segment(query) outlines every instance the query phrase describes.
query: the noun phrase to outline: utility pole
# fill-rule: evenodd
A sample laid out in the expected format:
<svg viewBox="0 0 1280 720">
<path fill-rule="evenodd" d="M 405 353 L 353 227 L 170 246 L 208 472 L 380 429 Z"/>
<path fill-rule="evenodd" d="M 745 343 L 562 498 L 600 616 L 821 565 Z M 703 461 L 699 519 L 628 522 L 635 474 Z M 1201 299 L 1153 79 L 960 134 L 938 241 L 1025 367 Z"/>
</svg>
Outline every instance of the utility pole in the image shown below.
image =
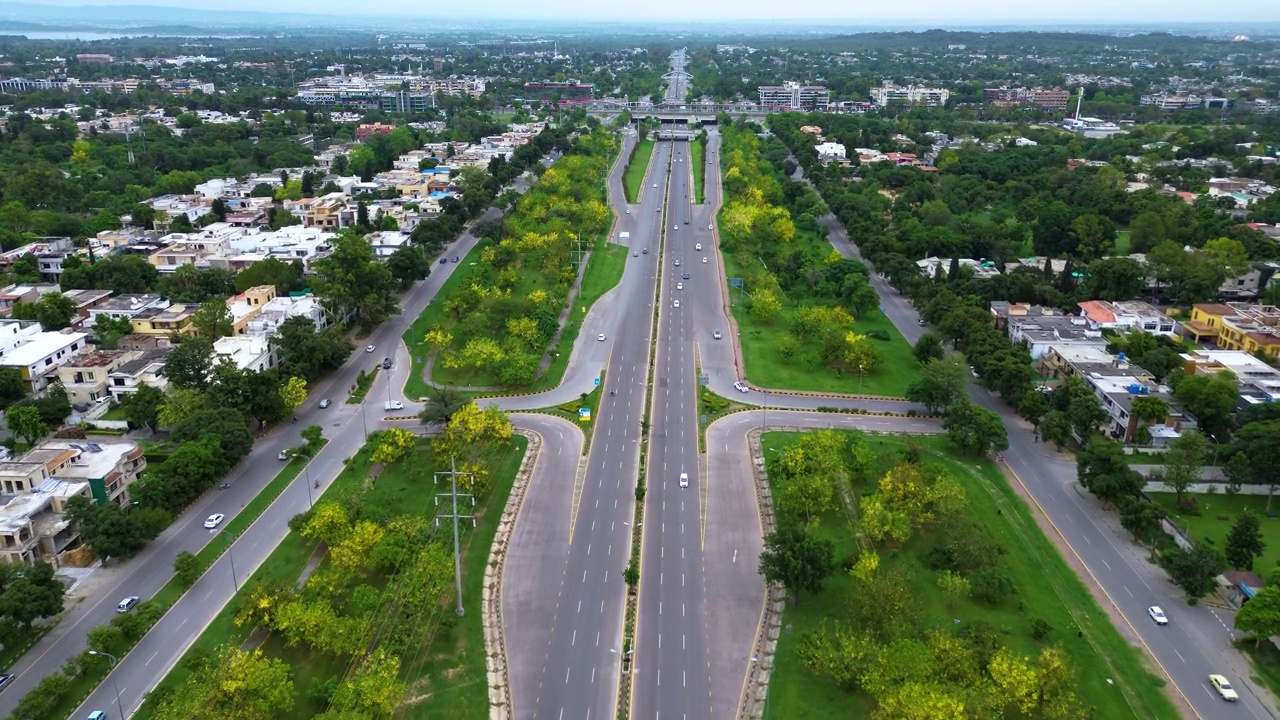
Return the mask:
<svg viewBox="0 0 1280 720">
<path fill-rule="evenodd" d="M 449 476 L 451 480 L 451 491 L 447 494 L 451 496 L 452 508 L 451 515 L 436 515 L 436 523 L 438 527 L 441 517 L 452 519 L 455 557 L 456 615 L 460 617 L 464 615 L 462 596 L 462 584 L 459 533 L 459 519 L 471 519 L 474 529 L 476 520 L 471 515 L 461 516 L 458 512 L 458 493 L 457 479 L 460 474 L 474 478 L 473 473 L 457 473 L 455 460 L 451 456 L 451 470 L 447 472 L 435 472 L 435 481 L 438 482 L 442 476 Z M 463 497 L 470 498 L 473 507 L 475 503 L 474 495 L 462 493 Z M 438 507 L 442 494 L 437 494 L 435 500 Z"/>
</svg>

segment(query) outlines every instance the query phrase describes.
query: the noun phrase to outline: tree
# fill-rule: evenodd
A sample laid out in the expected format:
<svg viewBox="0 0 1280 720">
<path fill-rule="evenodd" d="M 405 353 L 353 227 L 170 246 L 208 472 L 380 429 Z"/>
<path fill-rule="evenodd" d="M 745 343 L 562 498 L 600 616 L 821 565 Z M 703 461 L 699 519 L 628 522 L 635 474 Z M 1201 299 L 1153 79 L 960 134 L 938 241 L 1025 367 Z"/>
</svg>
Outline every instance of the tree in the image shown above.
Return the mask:
<svg viewBox="0 0 1280 720">
<path fill-rule="evenodd" d="M 919 378 L 909 385 L 906 392 L 907 400 L 925 405 L 930 414 L 954 404 L 963 396 L 968 383 L 968 372 L 963 356 L 957 354 L 949 358 L 932 360 L 924 362 Z"/>
<path fill-rule="evenodd" d="M 55 576 L 53 567 L 46 562 L 38 561 L 30 565 L 22 563 L 0 563 L 0 616 L 4 624 L 27 629 L 37 619 L 54 616 L 62 611 L 65 587 Z"/>
<path fill-rule="evenodd" d="M 1163 482 L 1175 491 L 1179 506 L 1181 506 L 1184 494 L 1191 485 L 1200 481 L 1208 447 L 1208 441 L 1197 429 L 1184 430 L 1180 436 L 1170 443 L 1164 457 Z"/>
<path fill-rule="evenodd" d="M 199 577 L 201 573 L 201 564 L 197 556 L 187 551 L 182 551 L 174 558 L 174 577 L 182 587 L 189 588 Z"/>
<path fill-rule="evenodd" d="M 923 365 L 932 360 L 941 360 L 945 355 L 945 350 L 943 346 L 941 337 L 935 332 L 927 331 L 920 336 L 913 348 L 913 352 L 917 360 Z"/>
<path fill-rule="evenodd" d="M 407 290 L 415 282 L 426 279 L 430 273 L 430 265 L 421 249 L 416 247 L 406 245 L 399 248 L 387 259 L 386 266 L 394 278 L 398 281 L 401 290 Z"/>
<path fill-rule="evenodd" d="M 304 404 L 307 398 L 307 381 L 298 377 L 290 377 L 279 391 L 281 401 L 286 414 L 292 413 Z"/>
<path fill-rule="evenodd" d="M 845 345 L 842 358 L 844 366 L 853 369 L 857 369 L 861 373 L 874 371 L 880 365 L 884 358 L 883 354 L 869 336 L 848 331 L 844 337 Z"/>
<path fill-rule="evenodd" d="M 282 375 L 296 377 L 313 382 L 326 373 L 339 368 L 350 354 L 354 346 L 348 337 L 339 328 L 333 327 L 317 333 L 312 322 L 308 317 L 290 317 L 278 327 L 275 337 L 279 359 L 279 370 Z"/>
<path fill-rule="evenodd" d="M 103 349 L 113 350 L 117 348 L 120 339 L 132 331 L 131 319 L 127 316 L 115 317 L 99 314 L 96 319 L 93 327 L 93 331 Z"/>
<path fill-rule="evenodd" d="M 174 442 L 183 443 L 204 439 L 208 437 L 215 438 L 225 467 L 231 467 L 250 452 L 253 442 L 246 418 L 237 410 L 225 407 L 199 410 L 171 428 L 171 437 Z"/>
<path fill-rule="evenodd" d="M 1163 535 L 1162 522 L 1166 514 L 1159 505 L 1132 497 L 1125 497 L 1118 501 L 1117 506 L 1119 518 L 1122 526 L 1131 533 L 1135 541 L 1150 547 L 1154 547 L 1156 540 Z"/>
<path fill-rule="evenodd" d="M 208 387 L 211 381 L 214 355 L 212 340 L 207 337 L 187 338 L 171 350 L 165 361 L 165 375 L 175 388 L 186 389 L 203 389 Z"/>
<path fill-rule="evenodd" d="M 128 394 L 120 401 L 126 420 L 133 426 L 138 428 L 147 427 L 153 432 L 158 431 L 160 424 L 160 409 L 165 400 L 164 393 L 152 386 L 141 382 L 135 392 Z"/>
<path fill-rule="evenodd" d="M 21 372 L 14 366 L 0 367 L 0 412 L 6 410 L 11 406 L 26 397 L 30 386 L 22 379 Z"/>
<path fill-rule="evenodd" d="M 372 462 L 385 466 L 397 462 L 405 457 L 416 448 L 416 436 L 409 431 L 402 428 L 391 428 L 384 431 L 379 431 L 369 438 L 377 443 L 371 458 Z"/>
<path fill-rule="evenodd" d="M 193 313 L 191 321 L 200 338 L 206 339 L 210 343 L 220 338 L 231 335 L 233 331 L 233 320 L 232 315 L 224 299 L 215 297 L 204 301 L 198 310 Z"/>
<path fill-rule="evenodd" d="M 1280 487 L 1280 454 L 1275 451 L 1280 445 L 1280 420 L 1268 420 L 1257 422 L 1252 422 L 1240 428 L 1232 445 L 1234 452 L 1226 467 L 1234 478 L 1247 479 L 1248 483 L 1268 486 L 1269 490 L 1266 511 L 1269 515 L 1276 488 Z"/>
<path fill-rule="evenodd" d="M 797 518 L 807 525 L 816 522 L 819 516 L 834 506 L 835 488 L 831 474 L 812 473 L 786 479 L 776 493 L 775 500 L 778 512 L 784 515 Z"/>
<path fill-rule="evenodd" d="M 461 392 L 445 387 L 437 387 L 431 386 L 429 390 L 429 395 L 423 410 L 419 413 L 419 417 L 424 424 L 448 423 L 453 414 L 463 407 L 470 403 L 470 398 Z"/>
<path fill-rule="evenodd" d="M 1266 548 L 1266 544 L 1263 539 L 1258 515 L 1247 509 L 1237 517 L 1226 539 L 1226 559 L 1230 566 L 1237 569 L 1252 571 L 1254 560 L 1261 555 Z"/>
<path fill-rule="evenodd" d="M 1254 634 L 1255 639 L 1255 648 L 1259 647 L 1262 640 L 1280 634 L 1280 571 L 1273 570 L 1262 588 L 1235 613 L 1234 624 L 1236 629 Z"/>
<path fill-rule="evenodd" d="M 1144 485 L 1144 480 L 1140 473 L 1130 467 L 1122 446 L 1116 441 L 1096 435 L 1077 455 L 1078 481 L 1091 493 L 1106 504 L 1113 505 L 1125 498 L 1134 498 Z"/>
<path fill-rule="evenodd" d="M 289 666 L 285 661 L 268 657 L 260 650 L 243 651 L 231 646 L 221 646 L 213 656 L 206 656 L 185 682 L 163 697 L 154 716 L 159 720 L 173 720 L 209 716 L 258 720 L 289 715 L 295 705 L 295 691 Z"/>
<path fill-rule="evenodd" d="M 208 398 L 200 390 L 181 388 L 170 388 L 160 405 L 157 420 L 160 427 L 173 428 L 197 412 L 206 409 L 209 405 Z"/>
<path fill-rule="evenodd" d="M 1159 558 L 1159 564 L 1170 574 L 1171 578 L 1184 592 L 1189 604 L 1194 604 L 1215 587 L 1217 576 L 1227 568 L 1226 560 L 1217 549 L 1206 543 L 1201 542 L 1194 545 L 1191 550 L 1174 549 L 1162 553 Z"/>
<path fill-rule="evenodd" d="M 1038 427 L 1039 432 L 1045 442 L 1052 442 L 1060 448 L 1070 443 L 1073 436 L 1071 420 L 1065 412 L 1058 410 L 1052 410 L 1044 415 Z"/>
<path fill-rule="evenodd" d="M 1073 257 L 1087 261 L 1097 259 L 1111 251 L 1115 242 L 1115 228 L 1111 221 L 1092 212 L 1085 212 L 1074 219 L 1070 225 L 1069 236 L 1073 243 Z"/>
<path fill-rule="evenodd" d="M 304 285 L 302 278 L 302 264 L 298 262 L 284 261 L 274 257 L 270 257 L 251 264 L 236 275 L 234 289 L 238 292 L 244 292 L 250 288 L 265 285 L 273 285 L 278 295 L 285 296 L 294 291 L 302 289 Z"/>
<path fill-rule="evenodd" d="M 372 327 L 382 322 L 397 309 L 394 293 L 397 284 L 389 269 L 383 264 L 376 261 L 371 245 L 362 237 L 354 232 L 344 231 L 333 241 L 331 254 L 312 263 L 315 294 L 334 316 L 343 320 L 351 313 L 356 313 L 365 327 Z"/>
<path fill-rule="evenodd" d="M 24 439 L 28 445 L 33 445 L 48 433 L 48 429 L 40 415 L 39 409 L 33 405 L 21 405 L 10 408 L 6 414 L 6 421 L 9 428 L 16 435 Z"/>
<path fill-rule="evenodd" d="M 958 573 L 947 570 L 939 574 L 937 582 L 939 588 L 947 598 L 947 607 L 954 607 L 955 602 L 962 597 L 968 596 L 971 590 L 971 585 L 969 580 Z"/>
<path fill-rule="evenodd" d="M 975 456 L 981 456 L 990 451 L 1000 452 L 1008 448 L 1007 431 L 997 413 L 989 409 L 972 404 L 965 398 L 961 398 L 947 407 L 942 427 L 948 431 L 948 440 L 963 452 Z"/>
<path fill-rule="evenodd" d="M 759 559 L 758 571 L 768 583 L 781 583 L 795 595 L 797 602 L 801 591 L 816 593 L 821 591 L 825 580 L 835 569 L 834 547 L 830 540 L 813 537 L 801 526 L 787 523 L 765 537 L 764 549 Z"/>
<path fill-rule="evenodd" d="M 343 683 L 333 697 L 333 705 L 335 709 L 352 713 L 354 717 L 390 717 L 404 700 L 407 687 L 399 678 L 400 658 L 379 647 L 364 658 L 353 675 Z"/>
<path fill-rule="evenodd" d="M 11 313 L 13 318 L 39 322 L 45 331 L 56 331 L 69 327 L 72 319 L 75 315 L 75 303 L 63 293 L 47 293 L 34 303 L 18 303 L 13 306 Z"/>
<path fill-rule="evenodd" d="M 98 505 L 91 500 L 82 496 L 74 496 L 66 502 L 66 514 L 69 520 L 78 524 L 83 542 L 94 550 L 101 558 L 130 556 L 145 544 L 146 538 L 128 513 L 115 503 Z"/>
<path fill-rule="evenodd" d="M 766 289 L 760 289 L 750 295 L 750 310 L 753 318 L 759 323 L 768 325 L 773 323 L 782 308 L 781 302 L 773 291 Z"/>
<path fill-rule="evenodd" d="M 1180 377 L 1176 373 L 1172 382 L 1175 396 L 1184 408 L 1199 420 L 1199 426 L 1206 435 L 1215 436 L 1226 436 L 1230 429 L 1230 414 L 1234 409 L 1239 396 L 1238 386 L 1233 373 L 1225 371 L 1211 375 L 1184 375 Z"/>
</svg>

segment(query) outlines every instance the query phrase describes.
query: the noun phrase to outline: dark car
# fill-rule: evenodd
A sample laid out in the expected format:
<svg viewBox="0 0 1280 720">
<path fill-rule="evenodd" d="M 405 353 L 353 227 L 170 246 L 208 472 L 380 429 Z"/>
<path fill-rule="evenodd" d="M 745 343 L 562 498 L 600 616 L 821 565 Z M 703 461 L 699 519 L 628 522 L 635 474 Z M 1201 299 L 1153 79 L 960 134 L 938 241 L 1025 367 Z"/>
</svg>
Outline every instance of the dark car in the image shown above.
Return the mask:
<svg viewBox="0 0 1280 720">
<path fill-rule="evenodd" d="M 12 683 L 15 677 L 13 674 L 9 674 L 0 674 L 0 690 L 2 690 Z"/>
<path fill-rule="evenodd" d="M 389 357 L 385 357 L 382 366 L 384 370 L 388 370 L 392 368 L 392 359 Z"/>
<path fill-rule="evenodd" d="M 439 264 L 447 264 L 448 260 L 444 257 L 440 257 Z"/>
</svg>

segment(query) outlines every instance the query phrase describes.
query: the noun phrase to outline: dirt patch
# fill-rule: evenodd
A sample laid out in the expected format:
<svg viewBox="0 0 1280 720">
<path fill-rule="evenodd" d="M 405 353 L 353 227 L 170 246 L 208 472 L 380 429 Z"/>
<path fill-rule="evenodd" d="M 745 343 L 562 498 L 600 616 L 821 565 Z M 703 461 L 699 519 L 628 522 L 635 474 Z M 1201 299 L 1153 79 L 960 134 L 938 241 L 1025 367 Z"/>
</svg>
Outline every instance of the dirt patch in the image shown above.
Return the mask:
<svg viewBox="0 0 1280 720">
<path fill-rule="evenodd" d="M 443 674 L 445 679 L 450 681 L 454 680 L 462 674 L 464 668 L 458 667 L 445 670 Z"/>
</svg>

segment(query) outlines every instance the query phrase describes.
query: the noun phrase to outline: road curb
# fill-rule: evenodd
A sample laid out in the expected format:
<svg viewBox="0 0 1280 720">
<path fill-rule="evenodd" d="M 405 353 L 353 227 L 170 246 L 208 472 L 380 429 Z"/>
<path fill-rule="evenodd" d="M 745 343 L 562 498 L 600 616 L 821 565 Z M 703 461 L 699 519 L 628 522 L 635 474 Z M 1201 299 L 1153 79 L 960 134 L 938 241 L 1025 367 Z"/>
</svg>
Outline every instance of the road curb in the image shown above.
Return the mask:
<svg viewBox="0 0 1280 720">
<path fill-rule="evenodd" d="M 508 720 L 512 715 L 512 703 L 505 644 L 502 604 L 502 577 L 511 536 L 521 510 L 534 465 L 541 452 L 544 439 L 538 432 L 516 428 L 516 433 L 526 438 L 529 444 L 503 511 L 486 566 L 482 594 L 482 624 L 484 636 L 491 720 Z"/>
</svg>

